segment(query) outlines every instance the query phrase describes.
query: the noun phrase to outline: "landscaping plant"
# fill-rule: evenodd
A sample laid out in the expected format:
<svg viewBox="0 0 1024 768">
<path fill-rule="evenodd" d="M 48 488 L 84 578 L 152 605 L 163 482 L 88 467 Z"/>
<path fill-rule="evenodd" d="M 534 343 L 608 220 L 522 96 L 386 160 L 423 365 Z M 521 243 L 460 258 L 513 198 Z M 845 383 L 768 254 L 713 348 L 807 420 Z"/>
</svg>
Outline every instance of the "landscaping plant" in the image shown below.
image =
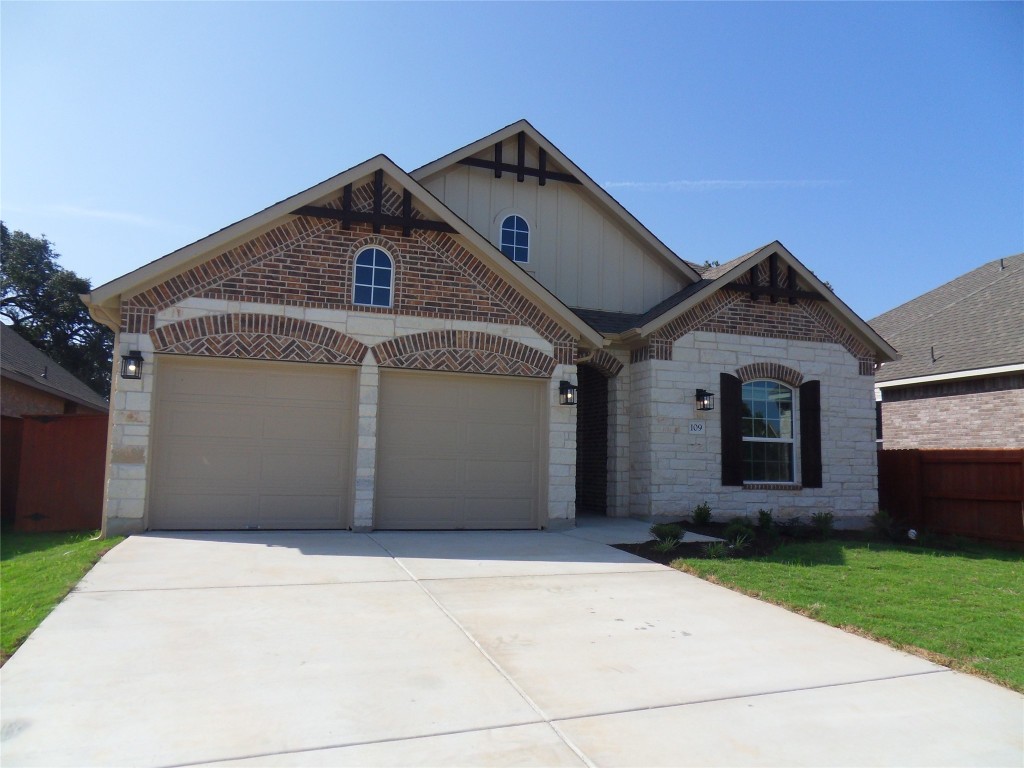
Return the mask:
<svg viewBox="0 0 1024 768">
<path fill-rule="evenodd" d="M 692 514 L 693 523 L 698 526 L 706 525 L 711 521 L 712 517 L 711 509 L 706 501 L 701 504 L 696 506 L 693 511 Z"/>
</svg>

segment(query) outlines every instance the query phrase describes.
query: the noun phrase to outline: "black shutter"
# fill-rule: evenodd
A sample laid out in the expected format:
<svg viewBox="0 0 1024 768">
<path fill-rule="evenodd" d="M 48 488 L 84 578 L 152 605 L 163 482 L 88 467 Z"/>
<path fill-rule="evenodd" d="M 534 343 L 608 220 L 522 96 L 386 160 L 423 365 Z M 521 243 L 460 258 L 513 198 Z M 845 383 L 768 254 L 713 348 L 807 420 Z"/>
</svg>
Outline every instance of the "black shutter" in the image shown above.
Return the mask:
<svg viewBox="0 0 1024 768">
<path fill-rule="evenodd" d="M 739 378 L 725 373 L 720 373 L 721 431 L 722 486 L 743 486 L 742 403 L 742 384 Z"/>
<path fill-rule="evenodd" d="M 802 485 L 805 487 L 822 488 L 821 431 L 820 402 L 820 381 L 815 380 L 806 382 L 799 387 L 801 428 L 800 433 L 801 444 L 800 449 L 801 455 Z"/>
</svg>

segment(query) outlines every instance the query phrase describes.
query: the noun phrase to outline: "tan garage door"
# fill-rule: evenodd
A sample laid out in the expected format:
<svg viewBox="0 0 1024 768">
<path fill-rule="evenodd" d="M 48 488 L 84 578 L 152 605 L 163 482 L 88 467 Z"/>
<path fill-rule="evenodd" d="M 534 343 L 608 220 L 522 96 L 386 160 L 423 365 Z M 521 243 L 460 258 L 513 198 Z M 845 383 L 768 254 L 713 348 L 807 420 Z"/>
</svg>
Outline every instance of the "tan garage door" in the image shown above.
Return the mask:
<svg viewBox="0 0 1024 768">
<path fill-rule="evenodd" d="M 384 370 L 381 375 L 378 439 L 375 527 L 383 529 L 499 529 L 536 528 L 546 474 L 546 382 L 537 380 Z"/>
<path fill-rule="evenodd" d="M 336 528 L 349 526 L 357 375 L 354 368 L 161 356 L 158 365 L 154 435 L 154 478 L 150 499 L 150 529 Z"/>
</svg>

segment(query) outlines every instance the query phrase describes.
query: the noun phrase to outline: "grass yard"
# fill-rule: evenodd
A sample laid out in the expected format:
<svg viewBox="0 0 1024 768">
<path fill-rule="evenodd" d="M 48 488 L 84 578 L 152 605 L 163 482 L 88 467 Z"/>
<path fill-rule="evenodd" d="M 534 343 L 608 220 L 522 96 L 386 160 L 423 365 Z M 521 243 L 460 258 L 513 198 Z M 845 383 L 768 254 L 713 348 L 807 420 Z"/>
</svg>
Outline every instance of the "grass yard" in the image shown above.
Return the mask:
<svg viewBox="0 0 1024 768">
<path fill-rule="evenodd" d="M 749 559 L 680 559 L 672 562 L 675 567 L 836 626 L 875 638 L 959 670 L 975 673 L 1024 693 L 1024 556 L 1018 553 L 979 547 L 953 552 L 889 544 L 832 540 L 789 544 L 766 556 Z"/>
<path fill-rule="evenodd" d="M 26 533 L 4 532 L 0 542 L 0 664 L 5 663 L 25 639 L 82 578 L 101 556 L 122 539 L 95 540 L 96 533 Z"/>
</svg>

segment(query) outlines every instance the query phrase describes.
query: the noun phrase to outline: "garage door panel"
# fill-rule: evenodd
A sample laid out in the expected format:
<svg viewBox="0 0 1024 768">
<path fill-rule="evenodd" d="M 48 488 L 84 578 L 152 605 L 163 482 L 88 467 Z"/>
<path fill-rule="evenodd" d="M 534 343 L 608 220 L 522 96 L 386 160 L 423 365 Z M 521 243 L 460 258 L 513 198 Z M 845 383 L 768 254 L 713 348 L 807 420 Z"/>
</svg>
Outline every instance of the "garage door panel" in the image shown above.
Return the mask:
<svg viewBox="0 0 1024 768">
<path fill-rule="evenodd" d="M 325 413 L 322 409 L 293 408 L 280 408 L 265 414 L 263 418 L 263 438 L 292 443 L 298 441 L 336 441 L 342 438 L 351 427 L 350 420 L 338 413 Z"/>
<path fill-rule="evenodd" d="M 291 452 L 263 452 L 259 457 L 262 469 L 260 480 L 262 488 L 307 487 L 313 484 L 340 492 L 344 470 L 342 454 L 336 451 L 327 452 L 312 450 Z"/>
<path fill-rule="evenodd" d="M 243 397 L 255 397 L 260 383 L 253 378 L 236 376 L 233 372 L 225 370 L 204 370 L 190 369 L 175 372 L 167 376 L 161 376 L 162 396 L 180 395 L 185 396 L 199 396 L 206 398 L 213 395 L 219 398 L 229 399 Z"/>
<path fill-rule="evenodd" d="M 492 423 L 484 424 L 466 424 L 466 444 L 470 451 L 478 451 L 485 455 L 497 454 L 508 457 L 521 456 L 532 462 L 536 451 L 537 427 L 532 425 Z"/>
<path fill-rule="evenodd" d="M 355 430 L 356 378 L 353 368 L 160 356 L 157 370 L 153 484 L 150 499 L 150 528 L 313 528 L 346 526 L 350 515 Z"/>
<path fill-rule="evenodd" d="M 165 420 L 164 434 L 173 437 L 258 438 L 260 422 L 251 418 L 251 411 L 240 407 L 222 406 L 206 403 L 195 406 L 176 402 L 167 405 L 171 409 Z"/>
<path fill-rule="evenodd" d="M 546 447 L 546 382 L 536 380 L 387 370 L 382 372 L 379 417 L 375 528 L 536 528 L 541 490 L 542 462 Z"/>
<path fill-rule="evenodd" d="M 490 488 L 499 491 L 495 495 L 503 496 L 512 491 L 528 488 L 532 489 L 535 484 L 535 465 L 531 462 L 516 462 L 475 459 L 466 461 L 465 465 L 466 469 L 465 488 L 470 491 L 483 491 Z"/>
<path fill-rule="evenodd" d="M 211 517 L 221 522 L 224 528 L 245 528 L 252 512 L 253 498 L 252 493 L 227 493 L 211 491 L 204 493 L 179 493 L 167 498 L 161 510 L 161 518 L 167 522 L 162 527 L 172 529 L 209 529 Z"/>
<path fill-rule="evenodd" d="M 258 454 L 251 448 L 228 445 L 204 445 L 200 451 L 192 444 L 177 444 L 163 446 L 164 458 L 161 478 L 182 486 L 186 484 L 190 487 L 233 484 L 248 488 L 254 487 L 258 480 Z"/>
<path fill-rule="evenodd" d="M 295 494 L 284 495 L 260 495 L 258 505 L 258 519 L 261 528 L 281 528 L 304 529 L 339 528 L 341 511 L 336 494 L 327 495 Z"/>
<path fill-rule="evenodd" d="M 265 382 L 264 395 L 267 399 L 318 404 L 335 397 L 337 392 L 337 382 L 335 376 L 313 372 L 291 374 L 272 374 L 267 376 Z"/>
<path fill-rule="evenodd" d="M 467 497 L 465 501 L 464 527 L 481 529 L 492 528 L 512 528 L 521 527 L 521 522 L 524 517 L 532 513 L 534 505 L 533 500 L 529 498 L 519 499 L 497 499 L 493 497 Z"/>
</svg>

